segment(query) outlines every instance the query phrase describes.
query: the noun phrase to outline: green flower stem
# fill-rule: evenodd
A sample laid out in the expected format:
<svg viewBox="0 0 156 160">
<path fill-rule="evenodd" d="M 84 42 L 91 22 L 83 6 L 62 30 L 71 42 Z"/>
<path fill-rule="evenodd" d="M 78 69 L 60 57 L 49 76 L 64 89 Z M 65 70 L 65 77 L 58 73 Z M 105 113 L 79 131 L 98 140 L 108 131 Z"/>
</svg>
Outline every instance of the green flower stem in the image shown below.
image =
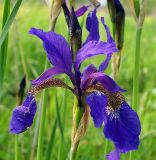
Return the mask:
<svg viewBox="0 0 156 160">
<path fill-rule="evenodd" d="M 80 106 L 78 106 L 78 102 L 77 97 L 74 97 L 74 101 L 73 112 L 73 117 L 72 132 L 72 136 L 71 140 L 72 138 L 71 146 L 70 150 L 69 157 L 70 160 L 74 160 L 76 159 L 76 155 L 78 147 L 80 140 L 80 138 L 77 142 L 77 139 L 75 142 L 75 137 L 77 133 L 77 131 L 79 128 L 80 122 L 82 118 L 84 111 L 83 113 L 83 108 Z"/>
<path fill-rule="evenodd" d="M 70 160 L 75 160 L 76 158 L 76 154 L 78 146 L 78 143 L 76 147 L 71 147 L 70 152 Z"/>
<path fill-rule="evenodd" d="M 137 26 L 136 31 L 136 43 L 135 50 L 135 54 L 134 58 L 135 58 L 134 62 L 134 66 L 133 81 L 133 100 L 132 104 L 135 110 L 137 110 L 137 109 L 139 102 L 139 78 L 140 62 L 140 52 L 141 40 L 142 28 L 141 26 Z M 129 156 L 129 160 L 132 160 L 132 152 L 130 152 Z"/>
<path fill-rule="evenodd" d="M 19 156 L 18 143 L 18 135 L 15 135 L 15 160 L 16 160 L 20 159 L 18 158 Z"/>
<path fill-rule="evenodd" d="M 38 141 L 37 154 L 37 160 L 42 160 L 43 158 L 43 151 L 42 153 L 43 149 L 43 144 L 44 130 L 45 126 L 46 110 L 46 106 L 47 102 L 48 92 L 47 90 L 44 90 L 43 93 L 42 105 L 41 112 L 40 122 L 39 131 Z M 45 69 L 46 68 L 48 68 L 48 63 L 46 59 Z"/>
<path fill-rule="evenodd" d="M 133 83 L 133 106 L 136 110 L 139 103 L 139 77 L 140 61 L 140 51 L 141 39 L 142 27 L 138 26 L 137 25 L 136 34 L 136 44 L 135 53 L 134 68 Z"/>
</svg>

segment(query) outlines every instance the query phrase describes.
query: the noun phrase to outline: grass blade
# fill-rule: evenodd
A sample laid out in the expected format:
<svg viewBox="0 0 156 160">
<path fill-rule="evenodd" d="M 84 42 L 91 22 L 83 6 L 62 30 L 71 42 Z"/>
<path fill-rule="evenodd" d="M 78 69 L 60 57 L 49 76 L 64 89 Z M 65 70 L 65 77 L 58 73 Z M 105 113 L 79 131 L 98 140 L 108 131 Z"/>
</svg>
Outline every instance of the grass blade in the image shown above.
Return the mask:
<svg viewBox="0 0 156 160">
<path fill-rule="evenodd" d="M 8 40 L 7 36 L 12 23 L 13 23 L 14 19 L 15 18 L 18 11 L 22 2 L 22 0 L 17 0 L 15 5 L 9 17 L 8 18 L 10 7 L 10 2 L 9 4 L 10 0 L 6 0 L 5 3 L 4 15 L 3 20 L 3 26 L 4 24 L 2 32 L 0 36 L 0 49 L 2 46 L 2 50 L 0 50 L 0 89 L 1 91 L 4 77 L 4 72 L 7 55 L 6 52 L 7 52 Z"/>
<path fill-rule="evenodd" d="M 53 150 L 54 141 L 56 133 L 57 125 L 57 119 L 56 117 L 53 127 L 52 132 L 50 137 L 50 141 L 48 147 L 46 156 L 46 160 L 50 160 L 51 159 L 51 155 Z"/>
<path fill-rule="evenodd" d="M 46 111 L 46 105 L 47 107 L 46 103 L 47 105 L 48 92 L 49 91 L 45 90 L 43 92 L 43 97 L 41 113 L 40 122 L 39 133 L 38 140 L 37 155 L 37 160 L 42 160 L 43 156 L 43 151 L 42 153 L 43 149 L 43 141 L 45 126 Z"/>
<path fill-rule="evenodd" d="M 4 27 L 0 36 L 0 47 L 4 41 L 11 26 L 14 20 L 14 18 L 15 18 L 18 11 L 22 2 L 22 0 L 17 0 L 12 11 L 5 24 Z"/>
<path fill-rule="evenodd" d="M 3 81 L 5 69 L 7 51 L 8 47 L 8 34 L 7 34 L 5 39 L 0 48 L 0 74 L 1 72 L 0 79 L 0 88 L 1 88 Z M 4 7 L 3 15 L 2 30 L 10 14 L 10 0 L 5 0 Z"/>
<path fill-rule="evenodd" d="M 58 100 L 56 95 L 56 110 L 57 114 L 58 126 L 60 131 L 63 144 L 65 153 L 67 156 L 66 145 L 64 135 L 64 131 L 62 125 L 61 118 L 60 114 Z"/>
</svg>

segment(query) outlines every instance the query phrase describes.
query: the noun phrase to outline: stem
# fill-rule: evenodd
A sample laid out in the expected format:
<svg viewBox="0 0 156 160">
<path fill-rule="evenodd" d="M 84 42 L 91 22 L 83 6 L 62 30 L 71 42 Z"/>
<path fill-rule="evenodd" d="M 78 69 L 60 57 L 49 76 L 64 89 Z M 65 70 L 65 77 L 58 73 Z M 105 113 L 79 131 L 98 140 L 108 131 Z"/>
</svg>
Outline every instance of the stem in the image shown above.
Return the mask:
<svg viewBox="0 0 156 160">
<path fill-rule="evenodd" d="M 76 154 L 79 142 L 76 147 L 71 147 L 70 152 L 70 159 L 68 160 L 75 160 L 76 158 Z"/>
<path fill-rule="evenodd" d="M 18 137 L 19 136 L 15 135 L 15 160 L 18 160 L 18 154 L 19 156 L 18 147 Z"/>
<path fill-rule="evenodd" d="M 138 26 L 137 25 L 136 34 L 136 41 L 135 56 L 134 70 L 133 81 L 133 106 L 136 110 L 139 103 L 139 77 L 140 61 L 140 49 L 141 39 L 142 27 Z"/>
<path fill-rule="evenodd" d="M 48 93 L 45 89 L 43 92 L 43 99 L 42 103 L 43 102 L 41 110 L 41 117 L 40 121 L 39 134 L 38 140 L 37 155 L 37 160 L 42 160 L 43 158 L 43 153 L 42 155 L 43 147 L 43 142 L 44 130 L 45 124 L 46 112 L 46 108 Z M 46 61 L 45 68 L 49 67 L 48 66 L 47 59 Z"/>
<path fill-rule="evenodd" d="M 142 28 L 141 26 L 137 26 L 136 31 L 136 41 L 135 56 L 134 70 L 133 81 L 133 104 L 132 102 L 134 109 L 137 109 L 137 107 L 139 103 L 139 77 L 140 61 L 140 54 L 141 38 Z M 129 156 L 129 160 L 133 159 L 132 158 L 132 152 L 130 152 Z"/>
</svg>

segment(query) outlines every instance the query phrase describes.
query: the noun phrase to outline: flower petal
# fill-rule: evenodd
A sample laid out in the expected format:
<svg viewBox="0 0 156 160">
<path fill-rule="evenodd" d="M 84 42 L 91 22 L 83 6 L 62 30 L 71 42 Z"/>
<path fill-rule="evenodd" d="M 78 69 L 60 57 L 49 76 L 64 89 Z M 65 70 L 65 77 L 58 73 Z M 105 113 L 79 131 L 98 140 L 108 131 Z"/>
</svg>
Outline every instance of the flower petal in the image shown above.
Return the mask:
<svg viewBox="0 0 156 160">
<path fill-rule="evenodd" d="M 105 55 L 107 56 L 105 60 L 105 61 L 102 62 L 99 67 L 99 71 L 104 71 L 108 66 L 110 59 L 111 61 L 112 53 Z"/>
<path fill-rule="evenodd" d="M 117 111 L 118 117 L 117 119 L 114 113 L 110 113 L 110 114 L 105 116 L 107 116 L 107 119 L 104 130 L 105 137 L 111 140 L 115 144 L 116 148 L 119 148 L 122 153 L 127 152 L 131 150 L 135 150 L 138 149 L 139 141 L 139 137 L 141 130 L 141 126 L 139 118 L 136 112 L 132 110 L 130 106 L 125 102 L 126 103 L 123 103 L 121 108 Z"/>
<path fill-rule="evenodd" d="M 98 19 L 96 15 L 96 8 L 95 10 L 89 13 L 87 19 L 86 23 L 86 27 L 89 33 L 89 34 L 84 44 L 88 43 L 90 41 L 94 41 L 92 40 L 98 41 L 100 37 L 99 32 L 99 24 Z"/>
<path fill-rule="evenodd" d="M 119 50 L 117 50 L 115 45 L 114 47 L 114 44 L 104 42 L 96 41 L 91 41 L 86 44 L 78 51 L 74 65 L 76 69 L 78 69 L 81 63 L 85 60 L 91 57 L 102 54 L 107 54 L 105 55 L 112 53 L 112 52 L 116 52 Z"/>
<path fill-rule="evenodd" d="M 86 80 L 87 80 L 89 75 L 96 72 L 97 71 L 96 67 L 92 64 L 90 65 L 84 69 L 81 79 L 81 89 L 83 90 L 85 86 Z"/>
<path fill-rule="evenodd" d="M 12 117 L 10 124 L 10 132 L 13 134 L 17 134 L 21 133 L 25 131 L 32 125 L 34 117 L 36 113 L 36 102 L 33 96 L 33 95 L 28 94 L 28 95 L 25 100 L 23 104 L 22 105 L 15 108 L 13 112 Z"/>
<path fill-rule="evenodd" d="M 90 5 L 86 6 L 83 6 L 76 10 L 76 12 L 75 12 L 77 17 L 80 17 L 84 15 L 90 6 Z"/>
<path fill-rule="evenodd" d="M 51 68 L 47 70 L 43 73 L 42 73 L 40 77 L 36 79 L 31 81 L 32 83 L 32 85 L 36 85 L 40 84 L 45 81 L 54 76 L 59 74 L 66 73 L 66 70 L 62 68 L 53 67 L 55 68 Z"/>
<path fill-rule="evenodd" d="M 120 160 L 120 153 L 119 149 L 116 148 L 115 150 L 111 152 L 107 155 L 106 156 L 107 160 Z"/>
<path fill-rule="evenodd" d="M 112 45 L 116 46 L 114 39 L 112 37 L 108 27 L 105 23 L 104 21 L 104 17 L 101 17 L 101 21 L 105 29 L 107 36 L 107 42 L 112 44 Z M 99 68 L 99 71 L 104 71 L 107 67 L 109 63 L 109 62 L 111 59 L 113 52 L 109 54 L 108 53 L 106 60 L 103 62 L 101 64 Z"/>
<path fill-rule="evenodd" d="M 38 37 L 43 41 L 43 45 L 47 53 L 48 58 L 51 63 L 55 66 L 59 68 L 62 68 L 66 70 L 66 72 L 71 73 L 72 67 L 72 56 L 71 51 L 69 45 L 65 39 L 60 35 L 50 31 L 51 32 L 44 32 L 43 30 L 32 28 L 29 33 Z"/>
<path fill-rule="evenodd" d="M 101 17 L 101 21 L 105 29 L 107 36 L 107 42 L 111 43 L 115 43 L 113 44 L 116 45 L 114 40 L 112 36 L 111 35 L 110 31 L 107 25 L 105 24 L 104 17 Z"/>
<path fill-rule="evenodd" d="M 84 82 L 83 80 L 83 86 L 80 87 L 83 88 L 83 89 L 88 87 L 88 86 L 93 84 L 95 81 L 96 79 L 96 81 L 101 83 L 103 87 L 109 91 L 114 92 L 120 91 L 122 92 L 126 90 L 121 89 L 116 83 L 113 79 L 101 72 L 97 72 L 90 74 L 87 78 L 86 77 Z"/>
<path fill-rule="evenodd" d="M 91 112 L 92 113 L 90 113 L 93 119 L 95 127 L 98 128 L 100 128 L 102 125 L 104 121 L 105 116 L 104 112 L 105 108 L 107 105 L 107 100 L 106 95 L 105 97 L 102 93 L 98 92 L 95 92 L 97 93 L 92 93 L 91 95 L 87 96 L 86 100 L 88 105 L 90 106 Z"/>
</svg>

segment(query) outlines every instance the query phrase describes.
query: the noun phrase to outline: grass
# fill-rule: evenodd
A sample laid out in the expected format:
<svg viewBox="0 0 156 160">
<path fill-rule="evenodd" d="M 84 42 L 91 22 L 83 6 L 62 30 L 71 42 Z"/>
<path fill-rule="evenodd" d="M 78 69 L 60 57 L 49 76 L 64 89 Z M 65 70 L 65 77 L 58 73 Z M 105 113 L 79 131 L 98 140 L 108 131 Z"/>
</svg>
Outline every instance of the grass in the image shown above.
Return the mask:
<svg viewBox="0 0 156 160">
<path fill-rule="evenodd" d="M 38 5 L 39 4 L 31 5 L 25 3 L 21 8 L 17 17 L 10 31 L 10 41 L 8 51 L 8 57 L 6 65 L 6 73 L 4 81 L 4 90 L 2 90 L 2 102 L 0 105 L 0 159 L 5 160 L 12 160 L 14 156 L 14 136 L 8 133 L 11 112 L 16 104 L 16 100 L 15 96 L 18 89 L 19 83 L 25 72 L 24 66 L 21 59 L 21 54 L 23 55 L 23 59 L 27 70 L 27 79 L 30 80 L 35 78 L 41 74 L 44 70 L 45 62 L 45 54 L 40 41 L 28 34 L 29 28 L 34 27 L 41 28 L 48 31 L 49 21 L 49 13 L 47 7 Z M 141 100 L 138 108 L 138 112 L 141 120 L 142 126 L 141 141 L 139 149 L 132 153 L 136 160 L 149 160 L 156 159 L 155 151 L 156 145 L 156 125 L 155 121 L 156 113 L 156 83 L 155 79 L 156 73 L 155 66 L 156 56 L 155 52 L 156 48 L 156 37 L 154 33 L 156 26 L 155 17 L 147 16 L 142 34 L 141 53 L 141 71 L 139 83 L 140 85 L 139 95 Z M 130 105 L 132 101 L 132 83 L 134 58 L 135 28 L 135 24 L 132 17 L 127 16 L 126 21 L 125 42 L 124 53 L 118 82 L 124 89 L 128 89 L 125 95 Z M 87 160 L 104 159 L 105 146 L 107 142 L 103 137 L 102 128 L 98 129 L 94 128 L 92 120 L 91 120 L 86 134 L 80 144 L 78 152 L 78 160 Z M 56 90 L 50 88 L 45 122 L 45 131 L 43 154 L 47 153 L 48 146 L 53 129 L 54 124 L 56 120 L 56 112 L 57 114 L 55 99 Z M 38 115 L 37 113 L 33 126 L 26 132 L 19 136 L 18 140 L 19 142 L 20 158 L 21 160 L 30 159 L 30 155 L 32 150 L 32 142 L 34 141 L 35 129 Z M 66 114 L 65 119 L 61 122 L 65 124 L 63 129 L 67 152 L 70 148 L 70 139 L 72 120 L 72 110 L 73 98 L 69 91 L 66 91 Z M 58 126 L 55 135 L 53 151 L 51 155 L 51 160 L 59 159 L 60 146 L 62 139 L 59 128 Z M 65 21 L 63 16 L 61 16 L 56 27 L 57 32 L 67 37 L 67 33 L 64 28 Z M 83 66 L 90 62 L 98 65 L 101 60 L 101 55 L 98 58 L 94 58 L 86 62 Z M 60 105 L 62 101 L 62 90 L 57 88 L 58 102 Z M 37 96 L 38 108 L 38 112 L 39 114 L 41 94 Z M 112 150 L 113 145 L 108 141 L 108 146 L 107 153 Z M 106 21 L 111 27 L 109 16 L 105 14 Z M 128 154 L 120 156 L 122 160 L 127 160 Z M 111 75 L 111 64 L 106 72 Z M 62 151 L 64 156 L 66 151 L 65 151 L 63 146 Z M 105 39 L 105 33 L 100 35 Z M 2 14 L 1 7 L 0 9 L 0 18 Z M 102 27 L 101 28 L 101 33 L 104 33 Z M 31 87 L 29 82 L 27 88 Z M 66 159 L 61 157 L 60 160 Z M 65 79 L 64 75 L 61 79 Z M 60 111 L 64 111 L 63 107 Z M 86 34 L 84 31 L 84 38 Z M 35 147 L 35 153 L 37 148 Z"/>
</svg>

